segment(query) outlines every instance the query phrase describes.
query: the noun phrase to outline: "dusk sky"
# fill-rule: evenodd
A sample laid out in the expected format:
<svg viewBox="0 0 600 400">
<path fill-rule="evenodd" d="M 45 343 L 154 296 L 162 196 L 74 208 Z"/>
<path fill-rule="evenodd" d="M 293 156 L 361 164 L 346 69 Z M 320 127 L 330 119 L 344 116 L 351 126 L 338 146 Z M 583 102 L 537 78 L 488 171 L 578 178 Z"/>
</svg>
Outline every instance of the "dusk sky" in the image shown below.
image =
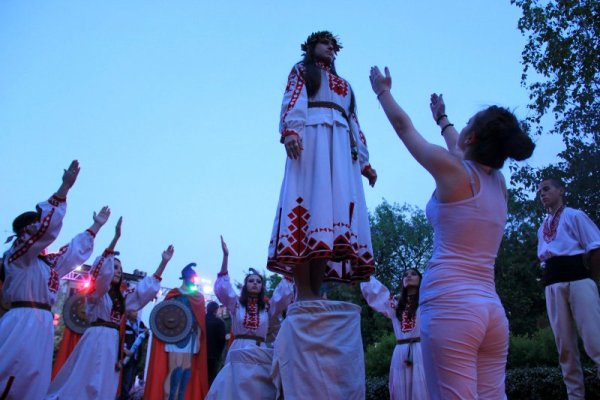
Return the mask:
<svg viewBox="0 0 600 400">
<path fill-rule="evenodd" d="M 364 185 L 370 211 L 383 201 L 424 207 L 434 187 L 433 179 L 412 159 L 391 128 L 370 87 L 368 76 L 371 65 L 389 66 L 393 77 L 393 94 L 411 116 L 418 130 L 431 142 L 444 144 L 428 108 L 430 93 L 443 92 L 449 117 L 459 130 L 473 114 L 487 105 L 498 104 L 512 108 L 521 119 L 527 115 L 528 94 L 520 84 L 523 37 L 516 27 L 520 11 L 507 0 L 415 1 L 132 1 L 51 1 L 5 0 L 0 3 L 0 181 L 4 190 L 0 202 L 0 231 L 3 240 L 10 235 L 13 217 L 49 197 L 59 186 L 63 169 L 74 159 L 80 160 L 81 174 L 69 197 L 63 230 L 51 249 L 56 249 L 92 223 L 92 212 L 108 204 L 114 214 L 97 238 L 93 259 L 109 244 L 118 217 L 123 215 L 123 234 L 118 246 L 125 270 L 142 269 L 152 274 L 160 260 L 161 252 L 172 243 L 176 252 L 164 275 L 163 286 L 179 286 L 179 271 L 189 262 L 197 262 L 200 276 L 214 281 L 221 264 L 220 233 L 229 244 L 231 276 L 239 281 L 249 266 L 266 271 L 266 256 L 285 163 L 285 150 L 279 142 L 278 123 L 281 100 L 290 67 L 301 59 L 300 45 L 313 30 L 332 30 L 344 46 L 336 59 L 337 72 L 351 83 L 357 98 L 359 120 L 368 141 L 372 164 L 380 177 L 374 189 Z M 553 162 L 562 145 L 558 137 L 540 137 L 531 164 L 538 167 Z"/>
</svg>

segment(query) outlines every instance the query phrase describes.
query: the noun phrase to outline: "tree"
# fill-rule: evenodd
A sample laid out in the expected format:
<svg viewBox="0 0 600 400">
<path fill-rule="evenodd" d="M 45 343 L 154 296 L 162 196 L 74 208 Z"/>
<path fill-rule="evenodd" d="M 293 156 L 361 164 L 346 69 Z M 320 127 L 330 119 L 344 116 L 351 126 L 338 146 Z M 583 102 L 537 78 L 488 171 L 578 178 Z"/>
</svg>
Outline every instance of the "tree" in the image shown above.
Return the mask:
<svg viewBox="0 0 600 400">
<path fill-rule="evenodd" d="M 539 135 L 546 133 L 544 128 L 549 118 L 553 124 L 548 133 L 561 135 L 566 149 L 558 154 L 559 161 L 554 165 L 539 169 L 511 166 L 514 175 L 511 181 L 517 188 L 528 191 L 534 191 L 541 178 L 554 175 L 564 180 L 568 187 L 566 199 L 571 206 L 583 209 L 597 224 L 600 220 L 597 197 L 600 187 L 600 68 L 600 2 L 593 0 L 511 0 L 511 3 L 521 8 L 523 12 L 518 24 L 519 29 L 528 39 L 522 54 L 523 64 L 522 84 L 529 89 L 530 105 L 531 113 L 524 122 Z"/>
</svg>

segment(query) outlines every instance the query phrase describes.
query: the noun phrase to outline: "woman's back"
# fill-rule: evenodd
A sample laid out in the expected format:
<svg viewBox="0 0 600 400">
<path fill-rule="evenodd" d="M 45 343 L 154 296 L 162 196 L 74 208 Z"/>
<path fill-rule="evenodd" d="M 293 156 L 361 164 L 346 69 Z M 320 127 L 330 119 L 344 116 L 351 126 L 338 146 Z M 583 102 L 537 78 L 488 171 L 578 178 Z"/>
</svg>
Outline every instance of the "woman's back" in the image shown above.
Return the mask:
<svg viewBox="0 0 600 400">
<path fill-rule="evenodd" d="M 434 228 L 434 245 L 432 257 L 428 265 L 423 284 L 421 301 L 425 302 L 443 294 L 458 292 L 462 295 L 473 294 L 495 295 L 494 278 L 494 263 L 501 242 L 507 214 L 507 197 L 503 175 L 493 168 L 489 174 L 475 162 L 465 160 L 464 164 L 471 177 L 474 196 L 465 200 L 449 203 L 440 203 L 433 195 L 427 206 L 426 211 L 428 219 Z M 477 179 L 479 183 L 479 191 L 475 189 Z"/>
</svg>

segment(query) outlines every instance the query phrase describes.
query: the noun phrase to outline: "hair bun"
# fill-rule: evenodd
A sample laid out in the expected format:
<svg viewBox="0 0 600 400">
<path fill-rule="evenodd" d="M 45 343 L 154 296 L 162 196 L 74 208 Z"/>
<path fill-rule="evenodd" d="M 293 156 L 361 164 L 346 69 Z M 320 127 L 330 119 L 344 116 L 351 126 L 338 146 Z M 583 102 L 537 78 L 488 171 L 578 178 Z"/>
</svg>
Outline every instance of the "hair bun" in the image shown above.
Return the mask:
<svg viewBox="0 0 600 400">
<path fill-rule="evenodd" d="M 531 156 L 536 146 L 535 144 L 529 136 L 520 129 L 514 132 L 508 139 L 506 143 L 507 155 L 512 159 L 519 161 L 525 160 Z"/>
</svg>

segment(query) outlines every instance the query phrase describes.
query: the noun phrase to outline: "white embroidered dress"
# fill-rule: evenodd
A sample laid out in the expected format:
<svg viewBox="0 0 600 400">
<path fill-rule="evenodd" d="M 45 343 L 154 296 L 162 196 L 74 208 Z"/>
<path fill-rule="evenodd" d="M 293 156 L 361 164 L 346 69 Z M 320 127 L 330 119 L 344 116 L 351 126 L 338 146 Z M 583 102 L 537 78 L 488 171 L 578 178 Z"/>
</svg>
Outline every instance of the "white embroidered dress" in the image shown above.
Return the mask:
<svg viewBox="0 0 600 400">
<path fill-rule="evenodd" d="M 429 400 L 423 366 L 423 361 L 420 342 L 396 344 L 392 357 L 389 375 L 389 383 L 390 399 L 395 400 Z M 391 296 L 389 291 L 382 283 L 372 276 L 369 282 L 361 283 L 361 290 L 365 299 L 370 307 L 391 319 L 395 335 L 397 340 L 404 340 L 419 337 L 420 333 L 418 315 L 413 321 L 407 318 L 400 321 L 396 315 L 396 300 Z M 407 360 L 413 361 L 411 365 L 406 364 Z"/>
<path fill-rule="evenodd" d="M 232 286 L 228 275 L 218 276 L 215 285 L 215 294 L 221 303 L 226 307 L 230 314 L 234 337 L 240 335 L 248 335 L 260 337 L 266 340 L 269 324 L 269 320 L 282 314 L 293 299 L 293 284 L 283 278 L 274 291 L 274 292 L 265 309 L 259 311 L 257 306 L 255 312 L 249 311 L 239 301 L 239 297 Z M 228 351 L 257 346 L 257 340 L 236 338 Z M 266 347 L 265 341 L 259 343 L 259 347 Z M 226 364 L 229 360 L 229 352 L 226 361 Z"/>
<path fill-rule="evenodd" d="M 17 238 L 11 247 L 4 255 L 5 280 L 3 290 L 3 299 L 6 303 L 19 302 L 32 302 L 53 305 L 59 288 L 59 279 L 86 261 L 91 255 L 93 248 L 93 236 L 88 230 L 78 235 L 67 245 L 62 247 L 58 253 L 39 255 L 58 237 L 66 210 L 66 201 L 54 196 L 47 201 L 37 205 L 41 213 L 40 221 L 35 226 L 30 235 Z M 0 390 L 4 390 L 11 376 L 15 377 L 7 399 L 41 399 L 47 391 L 51 375 L 54 330 L 52 313 L 43 309 L 27 308 L 12 308 L 0 320 Z"/>
<path fill-rule="evenodd" d="M 112 399 L 116 397 L 119 381 L 119 372 L 115 370 L 119 352 L 119 331 L 110 327 L 100 326 L 90 326 L 85 332 L 64 365 L 51 384 L 46 399 Z M 94 289 L 92 293 L 87 296 L 87 305 L 86 312 L 88 320 L 92 322 L 100 319 L 120 326 L 123 315 L 113 312 L 113 303 L 109 294 L 110 287 L 114 272 L 114 255 L 106 251 L 95 262 L 91 271 Z M 159 281 L 153 276 L 147 276 L 134 287 L 127 289 L 123 294 L 125 302 L 125 310 L 139 310 L 156 297 L 160 287 Z"/>
<path fill-rule="evenodd" d="M 296 266 L 304 264 L 313 259 L 330 259 L 324 280 L 343 281 L 365 281 L 374 270 L 374 264 L 368 216 L 360 172 L 370 167 L 368 150 L 355 113 L 350 110 L 352 93 L 349 84 L 343 79 L 330 72 L 328 67 L 320 66 L 321 84 L 317 93 L 309 99 L 302 73 L 304 66 L 300 62 L 293 67 L 289 76 L 282 103 L 280 130 L 283 139 L 290 135 L 297 135 L 303 143 L 303 150 L 298 160 L 287 158 L 284 177 L 270 242 L 267 266 L 269 270 L 291 276 Z M 320 106 L 309 108 L 309 103 L 322 102 L 334 103 L 345 111 L 348 121 L 338 109 Z M 357 150 L 357 160 L 353 159 L 352 149 L 354 141 Z"/>
</svg>

